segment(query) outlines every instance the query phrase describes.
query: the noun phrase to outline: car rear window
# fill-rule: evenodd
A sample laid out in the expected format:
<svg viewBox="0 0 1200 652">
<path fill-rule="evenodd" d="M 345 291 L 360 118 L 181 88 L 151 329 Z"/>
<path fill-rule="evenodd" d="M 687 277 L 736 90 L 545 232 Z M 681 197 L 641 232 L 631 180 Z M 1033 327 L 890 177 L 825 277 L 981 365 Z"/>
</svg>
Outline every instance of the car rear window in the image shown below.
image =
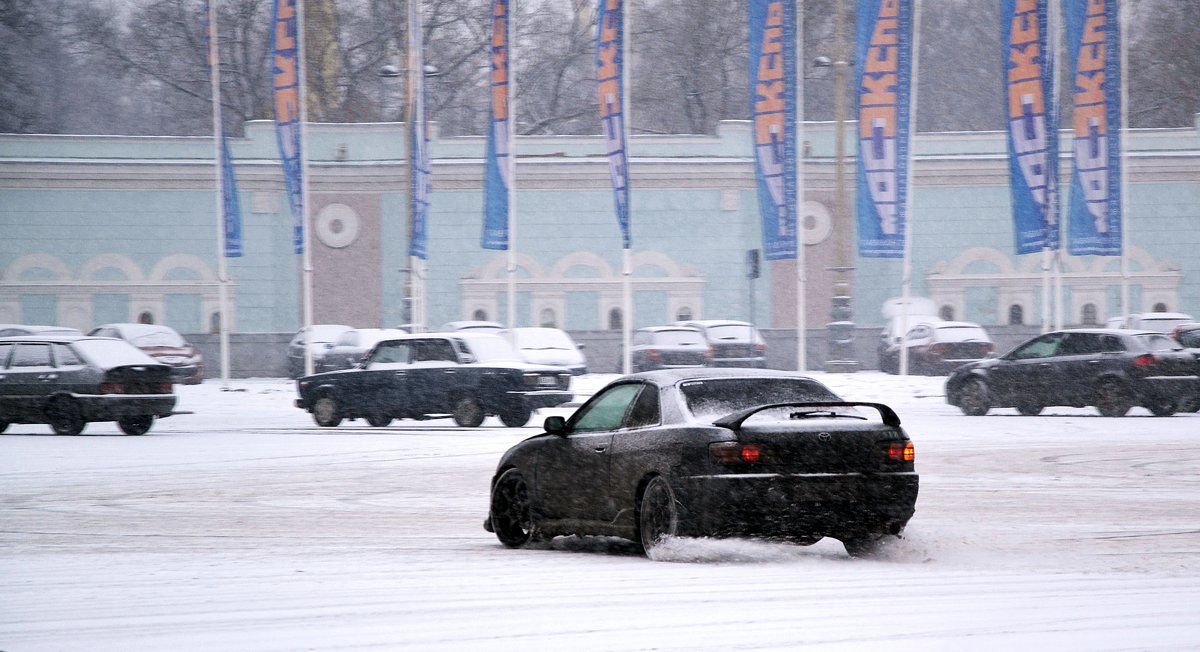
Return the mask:
<svg viewBox="0 0 1200 652">
<path fill-rule="evenodd" d="M 935 329 L 935 337 L 938 341 L 947 342 L 982 341 L 987 342 L 991 341 L 987 333 L 983 328 L 974 326 L 942 326 Z"/>
<path fill-rule="evenodd" d="M 688 409 L 695 416 L 705 418 L 715 418 L 757 406 L 775 403 L 837 401 L 841 400 L 838 396 L 816 381 L 805 379 L 767 378 L 719 378 L 700 380 L 686 381 L 680 387 Z"/>
<path fill-rule="evenodd" d="M 653 338 L 657 344 L 674 345 L 703 344 L 703 339 L 699 332 L 693 331 L 674 330 L 670 331 L 660 331 L 654 334 Z"/>
<path fill-rule="evenodd" d="M 725 325 L 710 326 L 707 330 L 708 335 L 711 340 L 739 340 L 746 341 L 755 339 L 755 332 L 753 327 L 747 325 L 729 324 Z"/>
<path fill-rule="evenodd" d="M 1180 344 L 1165 335 L 1150 334 L 1136 336 L 1137 339 L 1145 346 L 1147 350 L 1154 352 L 1171 351 L 1180 348 Z"/>
<path fill-rule="evenodd" d="M 176 347 L 181 347 L 186 346 L 185 340 L 178 334 L 173 331 L 165 330 L 156 330 L 151 332 L 137 333 L 131 337 L 130 342 L 139 347 L 163 346 Z"/>
</svg>

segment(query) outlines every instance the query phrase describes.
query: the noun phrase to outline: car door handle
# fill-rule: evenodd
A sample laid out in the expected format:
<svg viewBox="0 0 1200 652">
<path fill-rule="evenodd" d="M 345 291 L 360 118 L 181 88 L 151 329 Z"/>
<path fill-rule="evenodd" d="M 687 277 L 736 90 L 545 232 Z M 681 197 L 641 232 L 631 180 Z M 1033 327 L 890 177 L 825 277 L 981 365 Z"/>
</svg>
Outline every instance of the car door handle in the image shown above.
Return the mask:
<svg viewBox="0 0 1200 652">
<path fill-rule="evenodd" d="M 38 380 L 53 380 L 57 378 L 57 374 L 42 374 L 38 376 Z"/>
<path fill-rule="evenodd" d="M 607 445 L 596 445 L 593 450 L 598 453 L 602 453 L 606 451 L 608 447 Z"/>
</svg>

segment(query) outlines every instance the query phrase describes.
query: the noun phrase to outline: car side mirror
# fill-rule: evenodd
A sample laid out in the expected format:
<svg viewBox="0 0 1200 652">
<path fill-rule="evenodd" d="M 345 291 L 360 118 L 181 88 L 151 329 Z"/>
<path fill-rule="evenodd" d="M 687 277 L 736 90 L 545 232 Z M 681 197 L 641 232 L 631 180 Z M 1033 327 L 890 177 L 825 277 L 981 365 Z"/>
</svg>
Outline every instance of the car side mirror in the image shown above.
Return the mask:
<svg viewBox="0 0 1200 652">
<path fill-rule="evenodd" d="M 576 348 L 579 350 L 583 350 L 586 348 L 586 344 L 576 344 Z"/>
<path fill-rule="evenodd" d="M 566 420 L 563 416 L 550 416 L 545 419 L 543 426 L 547 433 L 561 436 L 565 436 L 567 433 Z"/>
<path fill-rule="evenodd" d="M 471 364 L 477 361 L 474 356 L 470 354 L 463 353 L 459 355 L 459 359 L 461 364 Z"/>
</svg>

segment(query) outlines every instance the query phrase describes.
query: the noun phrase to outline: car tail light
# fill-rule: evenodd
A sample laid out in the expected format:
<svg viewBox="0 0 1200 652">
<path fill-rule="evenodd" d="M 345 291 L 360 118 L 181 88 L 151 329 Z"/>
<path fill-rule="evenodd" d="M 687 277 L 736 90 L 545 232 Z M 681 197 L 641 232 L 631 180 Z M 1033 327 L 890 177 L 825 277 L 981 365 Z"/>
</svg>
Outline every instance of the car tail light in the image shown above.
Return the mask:
<svg viewBox="0 0 1200 652">
<path fill-rule="evenodd" d="M 649 361 L 654 362 L 659 362 L 661 359 L 661 355 L 659 351 L 655 349 L 648 349 L 647 352 L 647 357 Z"/>
<path fill-rule="evenodd" d="M 1139 367 L 1152 367 L 1157 361 L 1154 355 L 1148 353 L 1137 356 L 1134 360 L 1135 365 Z"/>
<path fill-rule="evenodd" d="M 901 441 L 881 442 L 882 449 L 888 460 L 894 462 L 911 462 L 915 460 L 915 448 L 911 440 L 907 441 Z"/>
<path fill-rule="evenodd" d="M 710 347 L 705 350 L 704 354 L 704 358 L 706 363 L 710 363 L 714 358 L 714 354 L 713 349 Z"/>
<path fill-rule="evenodd" d="M 758 343 L 755 345 L 755 349 L 758 354 L 765 354 L 766 348 L 766 343 Z"/>
<path fill-rule="evenodd" d="M 752 464 L 769 461 L 770 452 L 757 444 L 733 442 L 710 443 L 709 449 L 711 461 L 718 464 Z"/>
</svg>

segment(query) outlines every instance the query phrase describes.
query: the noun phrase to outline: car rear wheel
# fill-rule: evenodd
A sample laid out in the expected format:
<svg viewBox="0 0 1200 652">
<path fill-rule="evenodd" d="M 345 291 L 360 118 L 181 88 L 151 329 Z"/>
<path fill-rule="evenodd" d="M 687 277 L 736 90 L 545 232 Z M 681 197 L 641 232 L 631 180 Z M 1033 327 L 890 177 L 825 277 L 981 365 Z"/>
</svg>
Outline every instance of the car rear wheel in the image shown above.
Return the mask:
<svg viewBox="0 0 1200 652">
<path fill-rule="evenodd" d="M 339 425 L 343 419 L 337 402 L 332 396 L 322 396 L 314 403 L 312 412 L 314 420 L 319 426 L 326 427 L 335 427 Z"/>
<path fill-rule="evenodd" d="M 51 400 L 45 411 L 45 418 L 55 433 L 61 435 L 77 435 L 82 433 L 86 424 L 79 406 L 73 399 L 62 397 Z"/>
<path fill-rule="evenodd" d="M 508 427 L 521 427 L 527 424 L 532 416 L 532 411 L 524 401 L 514 401 L 499 412 L 499 417 L 503 424 Z"/>
<path fill-rule="evenodd" d="M 0 433 L 2 433 L 6 430 L 9 425 L 9 422 L 4 421 L 0 421 Z"/>
<path fill-rule="evenodd" d="M 1132 408 L 1133 402 L 1122 384 L 1114 381 L 1106 381 L 1097 387 L 1095 395 L 1095 406 L 1102 416 L 1109 417 L 1122 417 Z"/>
<path fill-rule="evenodd" d="M 984 381 L 977 379 L 971 379 L 966 381 L 960 390 L 959 405 L 961 411 L 967 416 L 982 416 L 987 414 L 991 407 L 988 389 Z"/>
<path fill-rule="evenodd" d="M 382 413 L 377 412 L 373 412 L 366 415 L 366 420 L 371 427 L 387 427 L 392 421 L 392 417 Z"/>
<path fill-rule="evenodd" d="M 124 417 L 117 420 L 117 424 L 121 431 L 128 435 L 138 436 L 147 433 L 151 428 L 154 422 L 154 415 L 138 415 L 134 416 Z"/>
<path fill-rule="evenodd" d="M 1177 403 L 1173 400 L 1169 398 L 1159 398 L 1150 401 L 1145 404 L 1146 409 L 1150 411 L 1154 416 L 1161 417 L 1168 417 L 1173 415 L 1177 410 Z"/>
<path fill-rule="evenodd" d="M 485 418 L 485 414 L 482 407 L 477 399 L 473 396 L 468 395 L 461 397 L 456 401 L 452 417 L 459 427 L 473 428 L 480 426 Z"/>
<path fill-rule="evenodd" d="M 1017 403 L 1016 408 L 1019 414 L 1026 416 L 1034 416 L 1040 414 L 1043 410 L 1045 406 L 1033 401 L 1025 400 Z"/>
<path fill-rule="evenodd" d="M 879 552 L 884 543 L 885 535 L 858 535 L 854 536 L 848 536 L 842 539 L 842 543 L 849 556 L 859 558 L 872 556 Z"/>
<path fill-rule="evenodd" d="M 647 556 L 653 559 L 653 551 L 666 540 L 677 535 L 679 522 L 677 501 L 673 490 L 667 480 L 661 476 L 655 476 L 644 490 L 639 506 L 638 514 L 639 538 Z"/>
<path fill-rule="evenodd" d="M 511 548 L 521 548 L 534 539 L 534 528 L 530 506 L 527 485 L 521 473 L 515 469 L 509 469 L 500 476 L 492 490 L 489 515 L 491 527 L 502 544 Z"/>
</svg>

